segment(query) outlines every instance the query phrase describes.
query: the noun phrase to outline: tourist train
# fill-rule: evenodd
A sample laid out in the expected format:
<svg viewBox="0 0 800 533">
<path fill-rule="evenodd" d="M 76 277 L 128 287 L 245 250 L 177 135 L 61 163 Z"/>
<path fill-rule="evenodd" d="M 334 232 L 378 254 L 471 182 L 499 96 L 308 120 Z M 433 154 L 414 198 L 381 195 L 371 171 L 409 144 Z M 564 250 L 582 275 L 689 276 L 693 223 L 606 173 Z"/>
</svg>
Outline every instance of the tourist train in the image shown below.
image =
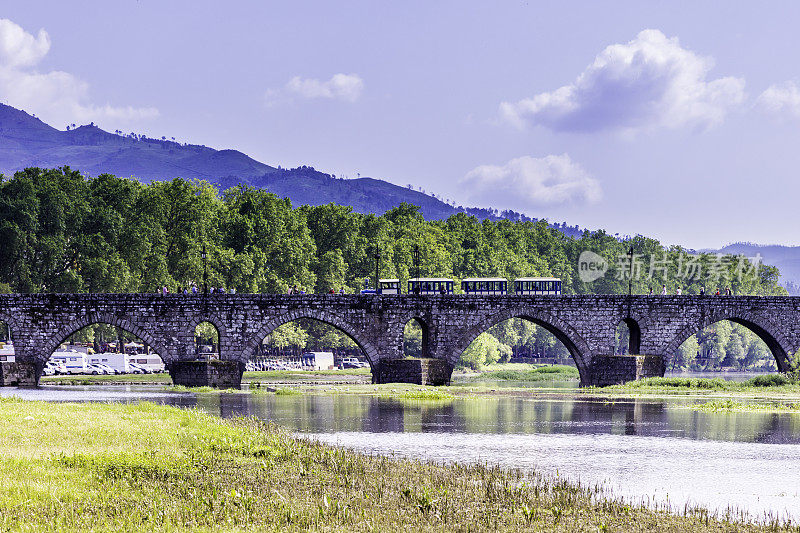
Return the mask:
<svg viewBox="0 0 800 533">
<path fill-rule="evenodd" d="M 524 295 L 561 295 L 562 283 L 559 278 L 551 277 L 527 277 L 515 279 L 509 291 L 509 281 L 504 278 L 464 278 L 461 282 L 462 292 L 466 295 L 505 295 L 509 294 Z M 453 294 L 455 281 L 449 278 L 410 278 L 408 282 L 408 294 L 419 295 Z M 378 293 L 386 295 L 397 295 L 402 293 L 400 280 L 395 278 L 378 280 Z"/>
</svg>

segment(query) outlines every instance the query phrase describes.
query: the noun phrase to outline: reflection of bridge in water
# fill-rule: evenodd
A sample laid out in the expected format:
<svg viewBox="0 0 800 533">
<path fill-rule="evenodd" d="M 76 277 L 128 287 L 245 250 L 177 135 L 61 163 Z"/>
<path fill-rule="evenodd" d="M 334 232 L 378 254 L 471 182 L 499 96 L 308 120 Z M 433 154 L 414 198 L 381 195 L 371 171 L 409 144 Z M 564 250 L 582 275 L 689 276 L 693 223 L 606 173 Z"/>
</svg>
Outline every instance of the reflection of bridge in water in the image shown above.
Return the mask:
<svg viewBox="0 0 800 533">
<path fill-rule="evenodd" d="M 174 380 L 180 383 L 183 369 L 195 359 L 194 337 L 197 324 L 210 321 L 220 334 L 220 358 L 228 363 L 192 372 L 234 372 L 233 381 L 240 379 L 243 366 L 255 353 L 263 338 L 280 325 L 302 318 L 318 320 L 342 330 L 358 344 L 371 364 L 374 381 L 417 381 L 435 383 L 449 382 L 451 370 L 469 344 L 482 332 L 510 318 L 527 319 L 553 333 L 567 348 L 579 369 L 582 385 L 621 381 L 645 375 L 662 375 L 666 362 L 686 339 L 716 321 L 729 320 L 748 327 L 767 344 L 782 371 L 788 369 L 790 356 L 800 347 L 800 297 L 700 296 L 474 296 L 454 295 L 426 296 L 217 294 L 205 295 L 110 294 L 0 294 L 0 319 L 8 324 L 15 347 L 19 382 L 35 384 L 46 360 L 65 339 L 90 324 L 105 323 L 125 329 L 150 345 L 170 368 Z M 416 320 L 422 328 L 422 359 L 403 360 L 403 329 L 410 320 Z M 640 358 L 614 357 L 615 334 L 618 323 L 625 322 L 630 330 L 630 354 L 648 354 Z"/>
<path fill-rule="evenodd" d="M 610 401 L 606 398 L 568 397 L 549 398 L 517 396 L 492 396 L 437 402 L 407 401 L 369 396 L 312 393 L 304 395 L 278 396 L 256 396 L 230 394 L 198 395 L 196 406 L 210 413 L 224 417 L 254 416 L 303 433 L 392 433 L 525 434 L 538 433 L 570 435 L 618 435 L 781 444 L 800 443 L 800 435 L 793 415 L 763 412 L 727 413 L 698 411 L 687 408 L 692 399 L 627 398 Z"/>
</svg>

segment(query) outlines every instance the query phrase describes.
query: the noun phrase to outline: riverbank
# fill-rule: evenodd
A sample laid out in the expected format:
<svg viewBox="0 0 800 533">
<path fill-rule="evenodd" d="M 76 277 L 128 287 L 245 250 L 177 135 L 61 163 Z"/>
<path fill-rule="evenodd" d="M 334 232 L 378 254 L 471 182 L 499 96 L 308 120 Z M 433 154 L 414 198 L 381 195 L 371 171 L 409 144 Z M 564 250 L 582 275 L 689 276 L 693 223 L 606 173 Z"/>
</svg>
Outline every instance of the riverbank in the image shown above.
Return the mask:
<svg viewBox="0 0 800 533">
<path fill-rule="evenodd" d="M 372 380 L 369 368 L 356 369 L 307 371 L 300 371 L 290 370 L 245 372 L 243 376 L 243 382 L 261 381 L 281 383 L 288 382 L 300 383 L 305 382 L 322 383 L 326 382 L 339 383 L 368 383 Z M 172 380 L 167 372 L 152 374 L 84 375 L 64 375 L 42 376 L 40 380 L 41 384 L 67 385 L 158 384 L 172 385 Z"/>
<path fill-rule="evenodd" d="M 502 530 L 595 531 L 775 531 L 772 527 L 741 522 L 741 517 L 714 517 L 702 509 L 689 509 L 678 515 L 621 502 L 595 489 L 535 474 L 530 476 L 486 466 L 436 465 L 415 461 L 369 456 L 293 437 L 280 428 L 250 420 L 227 422 L 196 411 L 145 404 L 56 404 L 3 398 L 0 402 L 1 445 L 4 452 L 0 460 L 0 530 L 243 530 L 247 529 L 360 531 L 393 530 L 460 531 Z"/>
<path fill-rule="evenodd" d="M 596 398 L 620 399 L 629 398 L 689 398 L 708 401 L 729 400 L 761 403 L 758 410 L 780 412 L 795 412 L 794 405 L 800 403 L 800 383 L 792 382 L 780 374 L 761 375 L 743 382 L 730 381 L 719 378 L 692 378 L 680 377 L 650 378 L 615 386 L 578 388 L 577 370 L 573 367 L 559 366 L 509 365 L 490 366 L 482 373 L 466 372 L 453 373 L 453 384 L 447 387 L 429 387 L 403 383 L 372 385 L 369 369 L 351 369 L 347 370 L 246 372 L 243 378 L 242 391 L 228 389 L 228 393 L 258 393 L 347 394 L 377 396 L 407 400 L 438 400 L 460 398 L 498 396 Z M 147 375 L 90 376 L 50 376 L 42 378 L 42 384 L 65 386 L 160 384 L 171 392 L 216 393 L 217 389 L 174 387 L 168 373 Z M 729 410 L 751 410 L 747 407 L 738 406 Z"/>
<path fill-rule="evenodd" d="M 482 381 L 522 381 L 526 382 L 559 381 L 578 381 L 578 373 L 575 367 L 559 365 L 539 365 L 506 363 L 487 366 L 480 372 L 454 372 L 453 379 L 467 382 Z M 371 372 L 369 368 L 304 371 L 298 370 L 248 371 L 243 374 L 243 383 L 257 382 L 272 383 L 363 383 L 371 383 Z M 86 375 L 70 375 L 42 376 L 41 383 L 46 384 L 73 385 L 148 384 L 172 384 L 171 379 L 168 373 L 152 374 Z"/>
<path fill-rule="evenodd" d="M 512 381 L 523 382 L 566 381 L 579 382 L 579 374 L 576 367 L 563 365 L 540 365 L 520 363 L 505 363 L 486 366 L 480 372 L 464 371 L 454 371 L 453 380 L 466 382 L 485 381 Z"/>
<path fill-rule="evenodd" d="M 716 399 L 721 398 L 765 400 L 800 400 L 800 383 L 792 380 L 781 374 L 764 374 L 742 382 L 724 380 L 720 378 L 657 377 L 644 379 L 619 385 L 598 388 L 592 387 L 580 389 L 580 393 L 596 396 L 623 397 L 639 397 L 643 396 L 662 397 L 692 397 Z"/>
</svg>

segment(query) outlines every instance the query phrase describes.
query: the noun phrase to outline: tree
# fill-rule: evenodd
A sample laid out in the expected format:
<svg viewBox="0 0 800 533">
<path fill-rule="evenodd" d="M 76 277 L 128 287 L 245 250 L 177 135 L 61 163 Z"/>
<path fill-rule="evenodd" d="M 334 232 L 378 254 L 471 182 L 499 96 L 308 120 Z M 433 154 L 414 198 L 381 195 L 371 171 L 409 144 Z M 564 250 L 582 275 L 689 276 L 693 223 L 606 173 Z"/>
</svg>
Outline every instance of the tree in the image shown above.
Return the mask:
<svg viewBox="0 0 800 533">
<path fill-rule="evenodd" d="M 495 363 L 502 359 L 509 359 L 511 352 L 511 347 L 501 343 L 494 337 L 485 331 L 479 335 L 469 346 L 464 352 L 457 366 L 464 366 L 476 371 L 480 370 L 485 365 Z"/>
</svg>

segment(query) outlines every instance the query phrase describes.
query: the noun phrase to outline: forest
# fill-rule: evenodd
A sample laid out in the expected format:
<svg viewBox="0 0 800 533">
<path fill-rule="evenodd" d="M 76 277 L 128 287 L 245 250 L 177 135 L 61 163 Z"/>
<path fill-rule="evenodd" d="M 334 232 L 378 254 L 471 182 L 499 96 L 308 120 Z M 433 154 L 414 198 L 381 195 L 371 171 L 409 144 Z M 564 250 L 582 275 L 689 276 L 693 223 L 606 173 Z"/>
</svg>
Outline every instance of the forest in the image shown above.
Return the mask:
<svg viewBox="0 0 800 533">
<path fill-rule="evenodd" d="M 570 236 L 540 220 L 480 220 L 464 212 L 440 221 L 426 221 L 417 207 L 405 203 L 378 215 L 354 213 L 350 207 L 338 205 L 297 206 L 264 190 L 241 185 L 222 191 L 205 181 L 177 179 L 144 185 L 133 179 L 104 174 L 92 178 L 68 167 L 51 169 L 30 168 L 0 179 L 0 292 L 156 292 L 165 287 L 174 292 L 207 282 L 208 286 L 250 293 L 286 293 L 290 288 L 319 293 L 342 289 L 352 294 L 373 281 L 377 263 L 381 277 L 400 277 L 402 287 L 414 275 L 455 278 L 457 293 L 463 277 L 498 277 L 555 276 L 562 280 L 564 294 L 626 294 L 629 289 L 635 294 L 657 293 L 682 294 L 731 290 L 735 295 L 784 295 L 775 266 L 757 265 L 742 257 L 699 254 L 640 235 L 621 238 L 599 230 Z M 682 346 L 673 366 L 708 369 L 722 367 L 753 368 L 772 359 L 765 345 L 747 329 L 725 322 L 711 327 Z M 473 368 L 496 361 L 507 361 L 515 352 L 553 357 L 566 355 L 565 348 L 549 333 L 524 320 L 512 319 L 482 334 L 464 354 L 462 363 Z M 293 323 L 278 329 L 265 342 L 276 350 L 307 347 L 354 348 L 351 339 L 324 326 Z M 587 250 L 599 255 L 607 264 L 605 275 L 589 283 L 578 275 L 579 256 Z M 419 349 L 413 324 L 408 327 L 407 352 L 412 355 Z M 621 346 L 626 332 L 620 331 Z"/>
</svg>

